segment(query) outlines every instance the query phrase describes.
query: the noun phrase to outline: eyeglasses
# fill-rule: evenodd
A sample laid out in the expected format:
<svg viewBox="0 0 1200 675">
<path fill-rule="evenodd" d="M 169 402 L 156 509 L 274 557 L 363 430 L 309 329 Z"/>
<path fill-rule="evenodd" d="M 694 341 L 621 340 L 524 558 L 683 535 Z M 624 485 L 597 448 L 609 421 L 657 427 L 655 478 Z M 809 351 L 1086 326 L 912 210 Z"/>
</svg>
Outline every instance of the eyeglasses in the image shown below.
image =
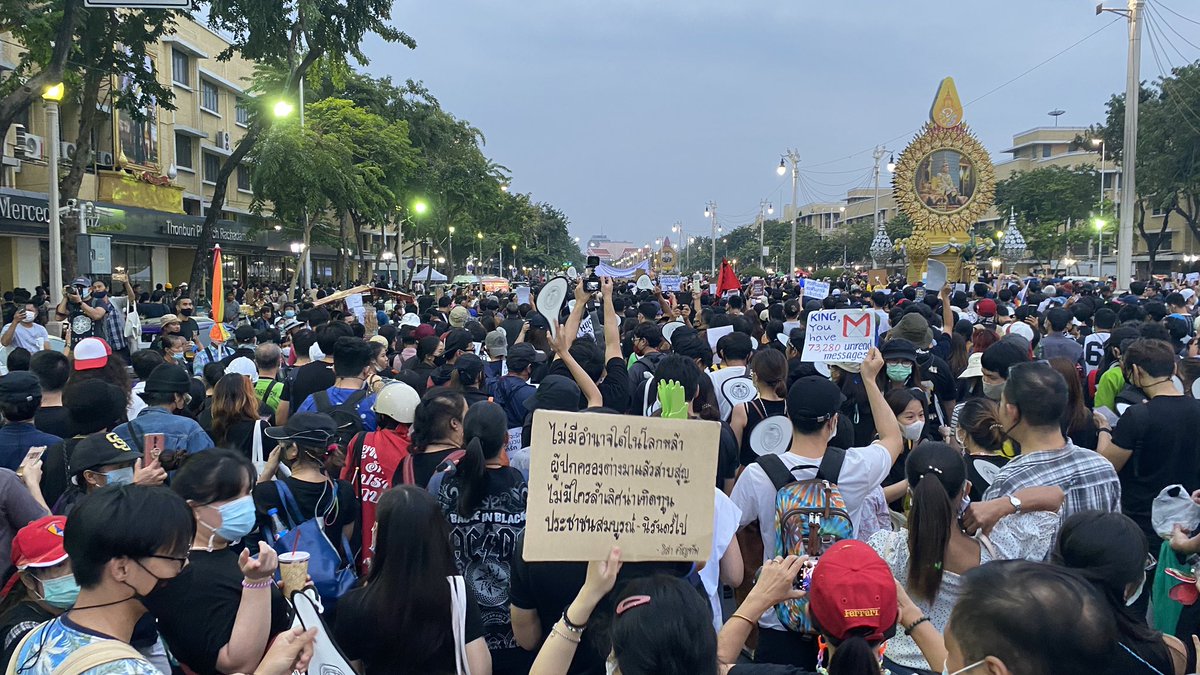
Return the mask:
<svg viewBox="0 0 1200 675">
<path fill-rule="evenodd" d="M 144 557 L 173 561 L 179 564 L 179 571 L 182 572 L 190 563 L 190 550 L 188 553 L 181 557 L 156 554 L 148 555 Z"/>
</svg>

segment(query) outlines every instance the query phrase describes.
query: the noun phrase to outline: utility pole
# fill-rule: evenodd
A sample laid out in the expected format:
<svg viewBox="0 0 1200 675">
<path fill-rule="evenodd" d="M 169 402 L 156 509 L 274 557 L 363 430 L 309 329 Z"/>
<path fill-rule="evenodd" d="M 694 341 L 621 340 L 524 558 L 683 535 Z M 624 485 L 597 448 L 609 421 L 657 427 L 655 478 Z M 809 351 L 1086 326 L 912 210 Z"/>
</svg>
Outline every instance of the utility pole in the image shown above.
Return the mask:
<svg viewBox="0 0 1200 675">
<path fill-rule="evenodd" d="M 705 216 L 710 218 L 712 252 L 711 265 L 713 279 L 717 279 L 718 271 L 716 260 L 716 246 L 717 224 L 717 205 L 715 201 L 709 201 L 706 205 Z"/>
<path fill-rule="evenodd" d="M 796 233 L 797 223 L 800 216 L 798 205 L 798 184 L 799 174 L 798 165 L 800 161 L 800 156 L 797 150 L 789 148 L 786 153 L 781 159 L 777 172 L 781 176 L 786 173 L 785 159 L 791 164 L 792 184 L 792 208 L 791 219 L 790 262 L 788 277 L 791 281 L 795 282 L 796 258 Z"/>
<path fill-rule="evenodd" d="M 1125 16 L 1128 21 L 1128 45 L 1122 170 L 1120 216 L 1117 236 L 1118 256 L 1116 289 L 1127 288 L 1133 276 L 1132 246 L 1136 199 L 1136 171 L 1138 116 L 1140 88 L 1141 14 L 1146 0 L 1128 0 L 1128 9 L 1124 10 L 1104 8 L 1101 4 L 1097 6 L 1096 13 L 1111 12 Z"/>
<path fill-rule="evenodd" d="M 765 269 L 765 264 L 764 260 L 765 256 L 765 243 L 764 239 L 765 227 L 765 220 L 764 211 L 769 209 L 769 213 L 773 213 L 773 207 L 765 200 L 760 200 L 760 208 L 758 214 L 758 219 L 760 239 L 759 244 L 759 269 Z"/>
</svg>

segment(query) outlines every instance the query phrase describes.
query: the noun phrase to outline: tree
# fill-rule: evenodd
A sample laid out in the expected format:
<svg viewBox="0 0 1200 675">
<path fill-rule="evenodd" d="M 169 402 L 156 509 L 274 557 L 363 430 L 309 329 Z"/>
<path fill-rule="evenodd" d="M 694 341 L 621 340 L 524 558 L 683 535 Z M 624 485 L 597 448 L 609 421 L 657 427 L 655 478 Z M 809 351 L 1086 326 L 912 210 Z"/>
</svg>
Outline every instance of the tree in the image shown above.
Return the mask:
<svg viewBox="0 0 1200 675">
<path fill-rule="evenodd" d="M 258 94 L 273 93 L 296 101 L 300 85 L 311 67 L 322 58 L 338 64 L 352 58 L 363 64 L 369 62 L 359 46 L 366 37 L 373 34 L 388 42 L 398 42 L 413 49 L 417 45 L 412 38 L 388 24 L 392 3 L 388 0 L 281 0 L 275 3 L 256 0 L 210 0 L 209 22 L 212 27 L 231 36 L 231 46 L 217 57 L 228 60 L 235 53 L 262 66 L 265 77 L 254 88 Z M 249 127 L 229 156 L 222 161 L 216 180 L 212 202 L 200 232 L 190 278 L 192 288 L 201 287 L 206 271 L 205 261 L 211 246 L 212 230 L 222 211 L 229 180 L 236 169 L 247 156 L 270 122 L 261 107 L 264 101 L 258 96 L 259 106 L 252 110 Z"/>
<path fill-rule="evenodd" d="M 83 7 L 83 0 L 57 0 L 49 2 L 31 2 L 27 0 L 0 0 L 0 23 L 26 48 L 16 69 L 0 87 L 0 138 L 5 137 L 14 120 L 18 116 L 49 87 L 62 81 L 73 43 L 73 35 Z"/>
<path fill-rule="evenodd" d="M 1089 165 L 1074 167 L 1047 167 L 1017 173 L 997 183 L 995 202 L 997 209 L 1003 212 L 1011 208 L 1018 216 L 1018 226 L 1026 241 L 1029 250 L 1038 260 L 1045 260 L 1054 268 L 1053 261 L 1068 252 L 1071 244 L 1087 240 L 1090 235 L 1089 218 L 1096 208 L 1096 187 L 1099 174 Z"/>
</svg>

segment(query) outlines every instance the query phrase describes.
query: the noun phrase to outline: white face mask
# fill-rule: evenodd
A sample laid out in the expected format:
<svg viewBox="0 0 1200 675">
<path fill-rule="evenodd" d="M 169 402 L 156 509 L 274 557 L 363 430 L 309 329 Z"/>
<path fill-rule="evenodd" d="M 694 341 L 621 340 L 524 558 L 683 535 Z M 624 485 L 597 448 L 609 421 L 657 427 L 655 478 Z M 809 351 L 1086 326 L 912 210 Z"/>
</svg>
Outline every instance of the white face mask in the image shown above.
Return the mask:
<svg viewBox="0 0 1200 675">
<path fill-rule="evenodd" d="M 26 310 L 24 313 L 23 320 L 24 323 L 33 323 L 35 320 L 37 315 L 35 311 Z"/>
<path fill-rule="evenodd" d="M 906 440 L 913 441 L 919 439 L 922 433 L 925 422 L 925 420 L 921 419 L 911 424 L 901 426 L 903 436 Z"/>
</svg>

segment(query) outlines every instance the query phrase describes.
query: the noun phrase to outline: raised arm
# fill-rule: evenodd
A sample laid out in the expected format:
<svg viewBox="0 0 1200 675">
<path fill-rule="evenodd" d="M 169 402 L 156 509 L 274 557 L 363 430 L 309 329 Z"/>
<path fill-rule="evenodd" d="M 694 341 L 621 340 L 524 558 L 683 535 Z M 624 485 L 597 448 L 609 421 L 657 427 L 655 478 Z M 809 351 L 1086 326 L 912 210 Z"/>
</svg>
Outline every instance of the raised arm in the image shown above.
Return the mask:
<svg viewBox="0 0 1200 675">
<path fill-rule="evenodd" d="M 562 328 L 561 333 L 567 335 L 572 342 L 579 335 L 579 329 L 590 295 L 584 288 L 584 281 L 582 275 L 577 281 L 575 288 L 575 305 Z"/>
<path fill-rule="evenodd" d="M 574 657 L 592 614 L 599 602 L 612 590 L 621 567 L 619 547 L 614 547 L 606 561 L 589 563 L 585 582 L 574 600 L 565 611 L 562 619 L 555 623 L 546 642 L 542 646 L 530 671 L 530 675 L 565 675 Z"/>
<path fill-rule="evenodd" d="M 596 384 L 570 353 L 569 349 L 573 339 L 569 337 L 567 331 L 560 328 L 557 337 L 550 338 L 551 344 L 557 355 L 567 367 L 586 398 L 589 408 L 603 407 L 603 398 Z"/>
<path fill-rule="evenodd" d="M 736 663 L 747 638 L 761 615 L 769 609 L 786 600 L 803 598 L 806 592 L 792 587 L 808 557 L 789 556 L 784 560 L 776 559 L 767 561 L 762 567 L 758 580 L 746 598 L 723 626 L 718 636 L 717 655 L 719 665 L 728 666 Z"/>
<path fill-rule="evenodd" d="M 612 277 L 601 277 L 601 289 L 604 317 L 605 363 L 614 358 L 621 358 L 622 354 L 619 327 L 619 319 L 616 313 L 612 298 L 613 288 L 613 282 Z"/>
<path fill-rule="evenodd" d="M 950 288 L 948 284 L 943 286 L 939 294 L 939 298 L 942 304 L 942 317 L 943 323 L 942 328 L 942 332 L 947 335 L 953 335 L 954 320 L 950 302 Z"/>
</svg>

